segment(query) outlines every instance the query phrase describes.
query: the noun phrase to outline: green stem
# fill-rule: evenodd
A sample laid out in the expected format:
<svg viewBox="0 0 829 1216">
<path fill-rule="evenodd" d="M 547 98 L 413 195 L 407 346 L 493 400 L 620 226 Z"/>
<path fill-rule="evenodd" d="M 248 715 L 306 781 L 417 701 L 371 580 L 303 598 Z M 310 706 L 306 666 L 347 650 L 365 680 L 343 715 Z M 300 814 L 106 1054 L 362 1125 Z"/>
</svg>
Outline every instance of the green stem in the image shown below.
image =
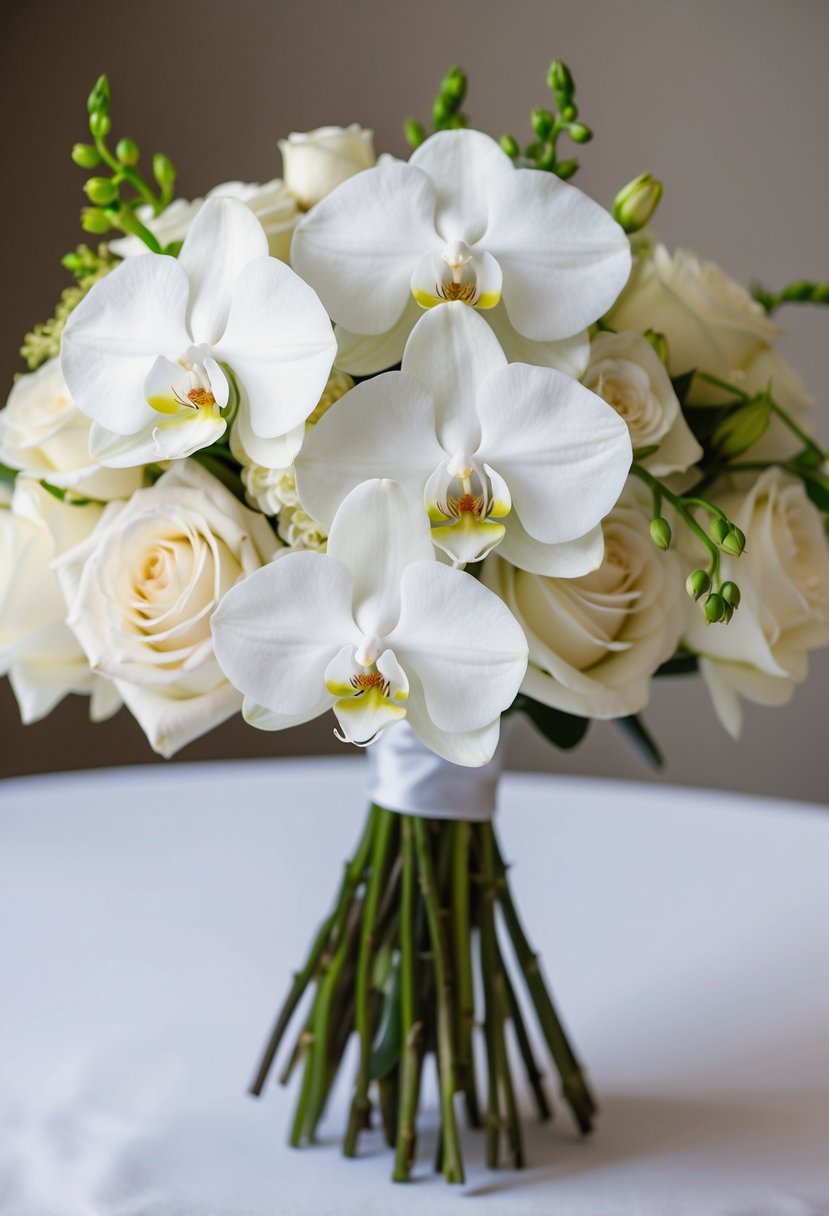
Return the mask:
<svg viewBox="0 0 829 1216">
<path fill-rule="evenodd" d="M 489 1169 L 497 1169 L 499 1162 L 499 1146 L 501 1125 L 498 1078 L 498 1054 L 496 1030 L 497 1013 L 493 983 L 494 961 L 494 945 L 493 884 L 486 881 L 486 874 L 481 873 L 481 895 L 479 904 L 481 965 L 485 1008 L 484 1013 L 484 1032 L 487 1066 L 487 1112 L 485 1124 L 486 1134 L 486 1163 Z M 478 841 L 480 858 L 483 870 L 483 841 L 487 826 L 482 824 Z"/>
<path fill-rule="evenodd" d="M 818 444 L 797 424 L 790 414 L 773 400 L 769 398 L 771 409 L 781 420 L 784 424 L 804 445 L 806 449 L 814 453 L 823 459 L 825 454 Z"/>
<path fill-rule="evenodd" d="M 560 1076 L 564 1096 L 583 1135 L 592 1130 L 592 1119 L 597 1109 L 580 1064 L 566 1036 L 541 973 L 538 956 L 531 948 L 518 916 L 506 878 L 506 868 L 491 826 L 486 824 L 486 829 L 492 836 L 498 886 L 498 897 L 506 927 L 537 1014 L 546 1041 Z"/>
<path fill-rule="evenodd" d="M 464 1091 L 469 1121 L 472 1127 L 480 1127 L 480 1115 L 475 1077 L 473 1045 L 474 1010 L 474 990 L 471 943 L 472 935 L 470 920 L 470 886 L 469 875 L 471 824 L 464 820 L 457 820 L 449 826 L 453 836 L 452 879 L 452 894 L 451 899 L 453 943 L 456 972 L 456 1010 L 458 1077 L 459 1085 Z"/>
<path fill-rule="evenodd" d="M 713 541 L 705 532 L 685 505 L 684 500 L 679 496 L 670 491 L 649 472 L 640 465 L 634 463 L 631 467 L 630 472 L 650 488 L 653 494 L 658 490 L 672 505 L 688 528 L 697 538 L 709 553 L 710 563 L 710 572 L 714 581 L 717 577 L 719 572 L 720 558 L 719 551 Z M 717 509 L 706 503 L 708 507 L 716 512 Z"/>
<path fill-rule="evenodd" d="M 452 981 L 449 966 L 448 950 L 429 843 L 427 822 L 420 817 L 412 817 L 420 886 L 426 913 L 433 954 L 437 1012 L 437 1031 L 443 1137 L 444 1141 L 443 1166 L 444 1176 L 449 1183 L 462 1183 L 465 1179 L 453 1102 L 455 1083 L 455 1060 L 452 1036 Z"/>
<path fill-rule="evenodd" d="M 360 1056 L 357 1080 L 343 1150 L 346 1156 L 355 1156 L 359 1131 L 367 1125 L 371 1107 L 369 1098 L 370 1062 L 373 1029 L 369 1005 L 373 964 L 376 950 L 377 915 L 382 894 L 388 854 L 396 823 L 395 813 L 375 808 L 378 815 L 362 917 L 355 991 L 355 1026 L 360 1042 Z"/>
<path fill-rule="evenodd" d="M 529 1083 L 532 1089 L 540 1121 L 547 1121 L 553 1116 L 543 1085 L 543 1075 L 539 1069 L 529 1037 L 521 1008 L 512 983 L 502 959 L 502 966 L 510 1014 Z"/>
<path fill-rule="evenodd" d="M 280 1010 L 265 1049 L 257 1072 L 249 1092 L 256 1097 L 260 1095 L 287 1027 L 304 992 L 317 970 L 332 934 L 334 943 L 342 936 L 349 907 L 363 874 L 371 845 L 376 819 L 375 808 L 371 808 L 363 832 L 354 856 L 345 866 L 343 878 L 335 907 L 317 933 L 303 968 L 296 974 L 291 988 Z"/>
<path fill-rule="evenodd" d="M 417 884 L 412 821 L 408 815 L 401 818 L 402 860 L 400 923 L 401 1042 L 402 1047 L 400 1095 L 395 1162 L 392 1176 L 394 1181 L 408 1181 L 414 1160 L 416 1137 L 416 1115 L 418 1103 L 421 1059 L 420 1046 L 423 1028 L 417 1017 L 417 954 L 415 905 L 417 893 Z"/>
<path fill-rule="evenodd" d="M 694 379 L 700 379 L 713 386 L 720 388 L 745 402 L 753 401 L 753 395 L 737 387 L 730 382 L 708 373 L 698 370 L 694 374 Z"/>
</svg>

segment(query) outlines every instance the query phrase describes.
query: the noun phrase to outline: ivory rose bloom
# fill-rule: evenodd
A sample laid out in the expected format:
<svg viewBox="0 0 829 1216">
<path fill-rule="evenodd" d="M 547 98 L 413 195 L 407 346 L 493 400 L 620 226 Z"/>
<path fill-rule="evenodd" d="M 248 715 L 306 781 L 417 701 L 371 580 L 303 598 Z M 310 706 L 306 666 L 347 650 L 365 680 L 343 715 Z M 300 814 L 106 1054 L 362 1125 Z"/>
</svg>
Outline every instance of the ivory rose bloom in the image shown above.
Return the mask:
<svg viewBox="0 0 829 1216">
<path fill-rule="evenodd" d="M 67 607 L 57 578 L 50 566 L 56 556 L 86 539 L 102 515 L 98 505 L 70 506 L 43 489 L 35 480 L 20 476 L 13 492 L 0 485 L 0 675 L 8 675 L 24 724 L 41 720 L 69 693 L 90 695 L 90 717 L 97 722 L 113 714 L 121 703 L 116 689 L 107 679 L 94 675 L 79 644 L 66 624 Z"/>
<path fill-rule="evenodd" d="M 149 206 L 138 207 L 137 216 L 159 241 L 163 248 L 169 244 L 184 241 L 192 223 L 205 201 L 215 198 L 234 198 L 246 204 L 260 222 L 267 236 L 270 256 L 288 263 L 292 234 L 300 213 L 295 199 L 282 180 L 277 178 L 263 184 L 232 181 L 222 183 L 209 191 L 205 197 L 192 200 L 175 199 L 158 217 L 154 217 Z M 147 252 L 147 245 L 138 237 L 129 235 L 109 242 L 109 248 L 120 257 L 124 258 Z"/>
<path fill-rule="evenodd" d="M 720 720 L 732 736 L 738 737 L 742 723 L 741 697 L 772 707 L 789 701 L 796 685 L 808 676 L 808 650 L 829 644 L 829 551 L 820 513 L 809 500 L 801 482 L 773 467 L 763 472 L 748 493 L 719 494 L 716 501 L 747 536 L 746 550 L 739 560 L 722 557 L 722 576 L 739 584 L 742 603 L 727 626 L 707 627 L 701 613 L 689 604 L 684 642 L 688 649 L 700 655 L 700 667 Z"/>
<path fill-rule="evenodd" d="M 303 133 L 292 133 L 278 143 L 282 157 L 285 186 L 304 209 L 309 208 L 329 194 L 341 183 L 362 170 L 372 167 L 376 162 L 372 131 L 354 123 L 347 127 L 325 126 Z"/>
<path fill-rule="evenodd" d="M 537 701 L 575 715 L 603 719 L 629 715 L 643 709 L 649 698 L 651 678 L 658 667 L 675 652 L 682 626 L 682 615 L 677 602 L 683 583 L 674 553 L 658 551 L 650 538 L 648 514 L 628 490 L 604 522 L 605 556 L 599 569 L 576 579 L 546 577 L 516 568 L 493 553 L 485 563 L 481 581 L 502 598 L 524 629 L 529 648 L 529 666 L 520 690 Z"/>
<path fill-rule="evenodd" d="M 589 365 L 582 378 L 582 383 L 612 406 L 627 424 L 634 450 L 658 444 L 658 450 L 640 462 L 656 476 L 685 471 L 703 456 L 702 449 L 688 427 L 665 367 L 649 342 L 640 334 L 633 332 L 612 333 L 599 332 L 591 343 Z"/>
<path fill-rule="evenodd" d="M 228 683 L 214 658 L 209 617 L 230 587 L 272 558 L 278 543 L 264 518 L 244 507 L 221 483 L 192 460 L 177 463 L 150 488 L 138 491 L 127 503 L 109 503 L 92 535 L 58 561 L 56 569 L 69 607 L 68 621 L 94 670 L 108 674 L 155 750 L 166 757 L 227 719 L 241 707 L 242 698 Z"/>
<path fill-rule="evenodd" d="M 614 330 L 654 330 L 664 334 L 668 342 L 669 369 L 673 376 L 698 368 L 722 379 L 739 382 L 750 361 L 764 345 L 772 341 L 782 332 L 747 291 L 714 263 L 700 259 L 690 251 L 679 249 L 672 254 L 661 244 L 640 253 L 629 282 L 606 318 Z M 697 379 L 692 386 L 690 399 L 701 404 L 722 400 L 724 392 Z"/>
<path fill-rule="evenodd" d="M 103 500 L 127 497 L 143 483 L 143 468 L 117 470 L 100 467 L 89 455 L 90 420 L 76 407 L 63 378 L 59 358 L 52 358 L 34 372 L 21 376 L 14 384 L 5 407 L 0 414 L 0 463 L 62 488 L 70 488 L 80 495 Z"/>
</svg>

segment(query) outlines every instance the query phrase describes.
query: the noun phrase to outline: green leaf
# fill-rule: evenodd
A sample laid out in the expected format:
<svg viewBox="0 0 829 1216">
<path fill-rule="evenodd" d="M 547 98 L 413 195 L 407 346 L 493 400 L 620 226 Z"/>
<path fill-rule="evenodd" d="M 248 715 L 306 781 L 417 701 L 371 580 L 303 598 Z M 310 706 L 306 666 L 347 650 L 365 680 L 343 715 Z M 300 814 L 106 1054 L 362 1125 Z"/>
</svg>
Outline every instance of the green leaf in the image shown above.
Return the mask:
<svg viewBox="0 0 829 1216">
<path fill-rule="evenodd" d="M 17 471 L 1 463 L 0 464 L 0 482 L 13 488 L 17 474 Z"/>
<path fill-rule="evenodd" d="M 798 465 L 789 466 L 792 472 L 801 477 L 810 500 L 823 512 L 829 512 L 829 477 L 816 469 L 809 469 L 803 468 Z"/>
<path fill-rule="evenodd" d="M 663 757 L 657 745 L 645 726 L 640 716 L 635 714 L 630 716 L 613 719 L 615 723 L 635 746 L 647 764 L 657 770 L 663 767 L 664 762 Z"/>
<path fill-rule="evenodd" d="M 685 405 L 685 401 L 696 373 L 695 368 L 672 379 L 672 384 L 675 393 L 681 404 Z"/>
<path fill-rule="evenodd" d="M 591 719 L 572 715 L 542 704 L 522 694 L 518 694 L 511 709 L 525 714 L 541 734 L 550 742 L 561 749 L 568 750 L 578 745 L 586 735 L 591 723 Z"/>
</svg>

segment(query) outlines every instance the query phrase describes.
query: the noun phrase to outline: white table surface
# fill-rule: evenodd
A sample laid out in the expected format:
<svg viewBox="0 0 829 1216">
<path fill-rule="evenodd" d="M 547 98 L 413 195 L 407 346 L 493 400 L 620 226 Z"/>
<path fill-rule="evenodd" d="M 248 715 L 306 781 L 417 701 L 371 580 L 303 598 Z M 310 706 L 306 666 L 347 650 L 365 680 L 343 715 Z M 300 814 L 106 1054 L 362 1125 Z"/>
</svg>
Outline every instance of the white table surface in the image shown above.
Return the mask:
<svg viewBox="0 0 829 1216">
<path fill-rule="evenodd" d="M 413 1184 L 389 1183 L 390 1156 L 374 1133 L 362 1140 L 359 1160 L 345 1161 L 338 1148 L 348 1086 L 341 1087 L 319 1147 L 297 1151 L 284 1146 L 295 1090 L 272 1085 L 258 1103 L 244 1092 L 291 969 L 299 963 L 356 835 L 363 812 L 361 761 L 324 759 L 149 768 L 7 781 L 0 785 L 0 1208 L 6 1216 L 383 1216 L 399 1213 L 572 1216 L 812 1216 L 829 1213 L 829 812 L 807 806 L 656 787 L 509 774 L 504 783 L 500 829 L 522 913 L 603 1106 L 596 1136 L 580 1141 L 566 1113 L 528 1134 L 530 1168 L 520 1173 L 484 1169 L 480 1133 L 465 1134 L 468 1183 L 450 1190 L 431 1170 L 432 1117 Z"/>
</svg>

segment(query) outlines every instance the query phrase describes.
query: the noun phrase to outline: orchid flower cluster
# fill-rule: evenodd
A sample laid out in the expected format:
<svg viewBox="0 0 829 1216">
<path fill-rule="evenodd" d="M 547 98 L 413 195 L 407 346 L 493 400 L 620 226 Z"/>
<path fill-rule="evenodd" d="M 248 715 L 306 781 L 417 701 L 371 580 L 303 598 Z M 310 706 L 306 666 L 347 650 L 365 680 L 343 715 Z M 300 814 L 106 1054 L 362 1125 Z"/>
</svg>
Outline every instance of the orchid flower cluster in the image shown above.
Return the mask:
<svg viewBox="0 0 829 1216">
<path fill-rule="evenodd" d="M 369 130 L 331 126 L 281 141 L 285 178 L 262 183 L 221 182 L 198 200 L 175 198 L 175 167 L 160 154 L 145 177 L 134 140 L 111 142 L 110 87 L 102 77 L 89 99 L 90 139 L 72 155 L 88 171 L 83 228 L 109 241 L 66 256 L 77 284 L 65 292 L 54 319 L 26 337 L 27 364 L 0 415 L 0 544 L 0 670 L 9 675 L 25 721 L 40 719 L 68 692 L 88 694 L 95 719 L 128 705 L 157 751 L 167 756 L 240 710 L 255 727 L 281 730 L 333 710 L 341 740 L 365 746 L 405 719 L 423 744 L 453 763 L 480 766 L 494 755 L 502 714 L 521 707 L 551 739 L 566 746 L 595 718 L 615 718 L 648 743 L 640 720 L 655 674 L 700 668 L 726 728 L 739 732 L 742 698 L 781 705 L 806 674 L 808 650 L 829 643 L 829 472 L 808 393 L 778 351 L 774 308 L 789 301 L 826 302 L 826 285 L 803 283 L 753 297 L 716 266 L 682 250 L 671 253 L 648 226 L 663 187 L 650 173 L 635 177 L 606 210 L 569 182 L 578 166 L 558 154 L 560 137 L 584 145 L 593 134 L 578 116 L 571 73 L 557 62 L 549 74 L 553 108 L 534 110 L 529 145 L 471 130 L 461 109 L 466 85 L 458 68 L 446 76 L 433 111 L 436 132 L 410 121 L 411 158 L 375 157 Z"/>
</svg>

